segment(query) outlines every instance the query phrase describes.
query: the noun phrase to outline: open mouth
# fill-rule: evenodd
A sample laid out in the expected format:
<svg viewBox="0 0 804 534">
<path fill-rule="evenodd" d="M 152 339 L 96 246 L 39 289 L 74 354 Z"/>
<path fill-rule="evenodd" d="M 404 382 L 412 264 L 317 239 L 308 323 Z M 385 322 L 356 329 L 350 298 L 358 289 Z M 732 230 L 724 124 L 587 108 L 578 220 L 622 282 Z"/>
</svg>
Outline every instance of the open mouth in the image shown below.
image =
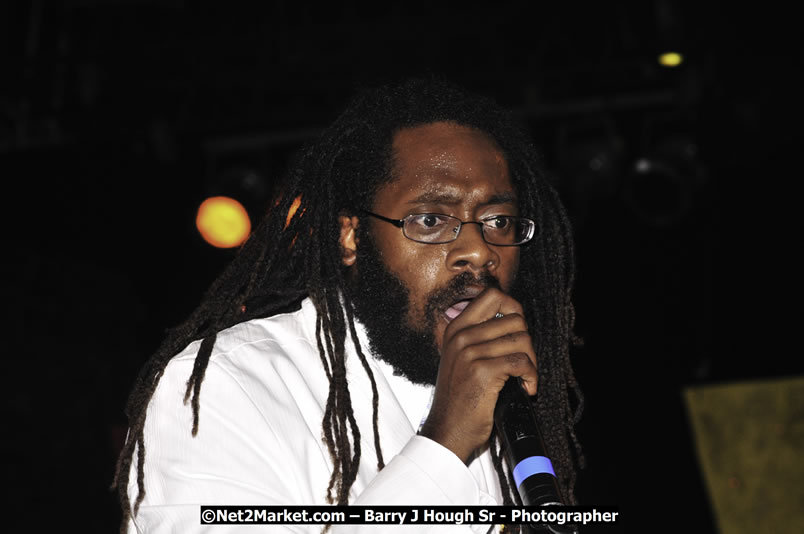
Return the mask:
<svg viewBox="0 0 804 534">
<path fill-rule="evenodd" d="M 500 289 L 500 283 L 495 277 L 487 273 L 483 273 L 477 277 L 472 276 L 471 273 L 465 272 L 451 280 L 447 286 L 431 294 L 427 300 L 426 311 L 428 317 L 444 321 L 448 324 L 462 314 L 472 301 L 488 288 Z"/>
<path fill-rule="evenodd" d="M 458 317 L 467 307 L 486 287 L 473 285 L 472 286 L 466 287 L 457 294 L 453 293 L 451 297 L 448 298 L 447 302 L 452 304 L 445 308 L 443 313 L 448 323 Z"/>
<path fill-rule="evenodd" d="M 448 322 L 450 322 L 460 315 L 464 310 L 470 303 L 473 299 L 465 299 L 457 302 L 448 308 L 443 312 L 446 317 Z"/>
</svg>

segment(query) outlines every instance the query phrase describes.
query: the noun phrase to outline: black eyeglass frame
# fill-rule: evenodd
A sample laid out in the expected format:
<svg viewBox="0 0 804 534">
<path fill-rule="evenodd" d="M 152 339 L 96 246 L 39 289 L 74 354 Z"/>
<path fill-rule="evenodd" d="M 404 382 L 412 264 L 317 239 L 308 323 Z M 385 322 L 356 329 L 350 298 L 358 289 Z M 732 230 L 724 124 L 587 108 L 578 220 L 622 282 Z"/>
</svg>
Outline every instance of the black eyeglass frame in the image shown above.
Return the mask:
<svg viewBox="0 0 804 534">
<path fill-rule="evenodd" d="M 409 215 L 402 219 L 394 219 L 366 210 L 361 209 L 359 211 L 383 221 L 393 224 L 402 230 L 405 237 L 415 242 L 426 244 L 444 244 L 452 242 L 457 239 L 464 224 L 476 224 L 481 226 L 481 235 L 486 243 L 496 246 L 521 246 L 531 241 L 537 235 L 538 225 L 532 219 L 516 216 L 493 216 L 480 221 L 463 221 L 456 217 L 440 213 L 418 213 Z M 422 241 L 409 237 L 405 231 L 405 221 L 412 217 L 418 217 L 425 215 L 429 215 L 449 218 L 454 219 L 460 223 L 452 239 L 445 241 Z M 519 243 L 511 244 L 501 244 L 489 242 L 483 229 L 485 226 L 485 222 L 496 219 L 502 217 L 521 220 L 529 222 L 531 229 L 526 240 Z"/>
</svg>

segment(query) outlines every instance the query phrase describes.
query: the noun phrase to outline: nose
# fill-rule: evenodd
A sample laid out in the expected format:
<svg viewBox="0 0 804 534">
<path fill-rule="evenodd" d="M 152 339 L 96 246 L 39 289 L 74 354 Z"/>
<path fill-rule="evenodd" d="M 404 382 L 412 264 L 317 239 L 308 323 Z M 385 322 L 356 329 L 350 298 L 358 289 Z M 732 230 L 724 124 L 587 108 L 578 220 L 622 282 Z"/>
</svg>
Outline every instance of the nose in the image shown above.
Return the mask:
<svg viewBox="0 0 804 534">
<path fill-rule="evenodd" d="M 481 225 L 472 223 L 464 223 L 456 240 L 452 242 L 450 251 L 447 256 L 447 268 L 454 272 L 468 271 L 476 275 L 485 270 L 492 272 L 497 269 L 500 261 L 499 256 L 483 238 Z"/>
</svg>

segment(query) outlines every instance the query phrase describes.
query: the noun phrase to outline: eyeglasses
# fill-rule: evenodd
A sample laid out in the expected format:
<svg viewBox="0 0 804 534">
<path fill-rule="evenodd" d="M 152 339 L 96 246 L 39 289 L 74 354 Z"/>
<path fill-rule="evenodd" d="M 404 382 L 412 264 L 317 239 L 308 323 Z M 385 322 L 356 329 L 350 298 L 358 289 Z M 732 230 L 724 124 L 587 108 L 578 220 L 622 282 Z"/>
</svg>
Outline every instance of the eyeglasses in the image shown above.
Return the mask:
<svg viewBox="0 0 804 534">
<path fill-rule="evenodd" d="M 393 219 L 361 209 L 366 214 L 392 224 L 402 229 L 405 237 L 417 242 L 432 244 L 439 244 L 448 243 L 456 240 L 464 224 L 477 224 L 481 226 L 484 241 L 489 244 L 501 246 L 518 246 L 530 241 L 536 233 L 536 223 L 530 219 L 514 216 L 494 216 L 478 221 L 462 221 L 456 217 L 435 213 L 411 214 L 402 219 Z"/>
</svg>

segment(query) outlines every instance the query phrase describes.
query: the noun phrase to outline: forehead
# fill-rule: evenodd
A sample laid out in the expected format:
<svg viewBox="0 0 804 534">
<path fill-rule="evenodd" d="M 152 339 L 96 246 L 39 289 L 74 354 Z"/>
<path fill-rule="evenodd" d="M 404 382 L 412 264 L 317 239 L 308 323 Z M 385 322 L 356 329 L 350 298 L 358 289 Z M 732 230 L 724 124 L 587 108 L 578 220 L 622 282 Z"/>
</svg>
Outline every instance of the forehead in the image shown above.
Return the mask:
<svg viewBox="0 0 804 534">
<path fill-rule="evenodd" d="M 393 180 L 379 191 L 377 200 L 404 202 L 412 199 L 429 197 L 446 201 L 441 203 L 483 202 L 491 198 L 515 198 L 506 159 L 503 152 L 492 138 L 479 130 L 449 122 L 438 122 L 399 130 L 393 142 Z"/>
</svg>

